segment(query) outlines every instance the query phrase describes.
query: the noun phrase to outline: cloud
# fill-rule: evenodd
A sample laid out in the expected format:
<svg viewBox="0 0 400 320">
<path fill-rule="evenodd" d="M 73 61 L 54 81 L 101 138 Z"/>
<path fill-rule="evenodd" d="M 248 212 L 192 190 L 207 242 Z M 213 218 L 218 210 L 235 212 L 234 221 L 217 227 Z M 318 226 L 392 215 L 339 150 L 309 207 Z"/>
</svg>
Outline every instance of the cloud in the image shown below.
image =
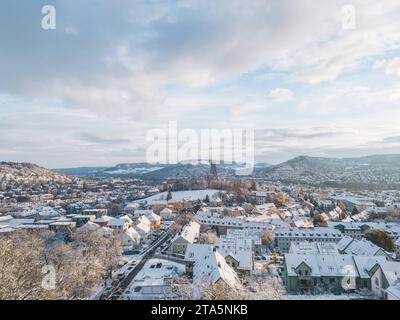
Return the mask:
<svg viewBox="0 0 400 320">
<path fill-rule="evenodd" d="M 400 143 L 400 136 L 390 136 L 392 137 L 387 137 L 381 140 L 383 141 L 380 142 L 385 143 Z"/>
<path fill-rule="evenodd" d="M 385 68 L 386 75 L 387 74 L 395 75 L 399 77 L 400 77 L 400 57 L 396 58 L 394 58 L 394 59 L 388 62 Z"/>
<path fill-rule="evenodd" d="M 291 90 L 284 88 L 277 88 L 272 90 L 271 90 L 269 94 L 269 97 L 277 102 L 284 102 L 288 101 L 292 99 L 294 94 Z"/>
<path fill-rule="evenodd" d="M 384 69 L 385 73 L 389 75 L 394 75 L 400 77 L 400 57 L 398 57 L 388 60 L 387 59 L 379 60 L 375 61 L 372 67 L 375 70 L 380 69 Z"/>
<path fill-rule="evenodd" d="M 100 137 L 94 134 L 88 133 L 81 133 L 80 132 L 79 137 L 85 141 L 92 143 L 101 144 L 115 144 L 113 145 L 120 144 L 127 144 L 131 142 L 131 140 L 127 139 L 122 139 L 106 138 Z"/>
<path fill-rule="evenodd" d="M 257 130 L 256 135 L 256 140 L 265 140 L 279 142 L 284 141 L 290 139 L 294 139 L 305 140 L 327 138 L 332 138 L 343 135 L 347 134 L 349 132 L 333 131 L 324 131 L 313 129 L 308 130 L 290 129 L 265 129 L 261 130 Z"/>
<path fill-rule="evenodd" d="M 384 0 L 377 4 L 373 1 L 353 1 L 357 16 L 357 29 L 346 32 L 341 27 L 341 12 L 343 1 L 318 2 L 305 0 L 293 2 L 288 0 L 278 1 L 256 0 L 250 4 L 239 1 L 208 2 L 196 0 L 174 2 L 117 0 L 112 3 L 92 1 L 81 3 L 74 1 L 65 2 L 56 0 L 52 2 L 58 13 L 58 27 L 50 33 L 40 29 L 40 5 L 26 0 L 23 4 L 12 1 L 5 1 L 0 16 L 2 24 L 9 26 L 0 30 L 0 37 L 10 40 L 0 53 L 0 86 L 11 93 L 38 96 L 50 96 L 58 98 L 69 105 L 87 108 L 96 112 L 109 113 L 110 106 L 122 116 L 138 114 L 148 118 L 159 112 L 170 87 L 177 86 L 196 88 L 218 85 L 264 66 L 269 66 L 274 72 L 282 71 L 289 72 L 293 81 L 303 81 L 313 84 L 337 79 L 341 75 L 355 70 L 373 56 L 398 47 L 400 22 L 393 13 L 398 4 L 395 0 Z M 96 12 L 91 10 L 95 2 Z M 34 78 L 25 74 L 35 74 Z M 13 12 L 12 18 L 7 12 Z"/>
</svg>

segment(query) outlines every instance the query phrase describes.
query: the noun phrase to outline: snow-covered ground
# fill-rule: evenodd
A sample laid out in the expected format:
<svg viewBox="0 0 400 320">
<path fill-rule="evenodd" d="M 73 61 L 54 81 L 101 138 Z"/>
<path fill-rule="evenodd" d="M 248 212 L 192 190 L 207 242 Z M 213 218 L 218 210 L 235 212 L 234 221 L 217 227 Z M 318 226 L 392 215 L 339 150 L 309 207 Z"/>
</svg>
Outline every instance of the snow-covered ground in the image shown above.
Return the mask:
<svg viewBox="0 0 400 320">
<path fill-rule="evenodd" d="M 160 166 L 161 167 L 138 167 L 121 169 L 117 169 L 113 170 L 105 171 L 106 174 L 143 174 L 154 171 L 159 170 L 165 168 Z"/>
<path fill-rule="evenodd" d="M 208 194 L 210 200 L 217 198 L 217 194 L 222 190 L 208 189 L 202 190 L 192 190 L 176 191 L 172 192 L 172 198 L 170 202 L 180 201 L 184 199 L 194 201 L 199 199 L 204 200 Z M 149 197 L 144 199 L 138 200 L 135 202 L 141 202 L 145 201 L 149 204 L 154 204 L 159 203 L 166 200 L 167 192 L 162 192 Z"/>
</svg>

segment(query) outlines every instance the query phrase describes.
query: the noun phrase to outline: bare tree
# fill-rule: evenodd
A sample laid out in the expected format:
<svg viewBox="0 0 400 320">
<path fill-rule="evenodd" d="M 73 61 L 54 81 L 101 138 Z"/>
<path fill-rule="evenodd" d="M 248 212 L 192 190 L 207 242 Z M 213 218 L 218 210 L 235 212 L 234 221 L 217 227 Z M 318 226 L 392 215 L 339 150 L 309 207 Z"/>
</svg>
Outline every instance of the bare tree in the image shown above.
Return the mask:
<svg viewBox="0 0 400 320">
<path fill-rule="evenodd" d="M 276 194 L 273 200 L 274 203 L 277 208 L 282 208 L 286 206 L 290 203 L 290 198 L 287 194 L 283 192 L 280 192 Z"/>
<path fill-rule="evenodd" d="M 183 276 L 174 279 L 171 281 L 172 291 L 174 295 L 173 297 L 178 299 L 187 300 L 199 299 L 202 300 L 228 300 L 235 299 L 233 293 L 237 290 L 230 287 L 221 279 L 213 284 L 209 279 L 205 279 L 201 281 L 197 281 L 194 283 L 187 276 Z"/>
<path fill-rule="evenodd" d="M 206 231 L 208 232 L 201 233 L 200 236 L 200 243 L 211 244 L 215 244 L 218 238 L 216 232 L 214 231 Z"/>
<path fill-rule="evenodd" d="M 262 244 L 267 246 L 270 250 L 273 250 L 274 246 L 274 236 L 272 230 L 266 230 L 262 232 L 261 237 Z"/>
<path fill-rule="evenodd" d="M 244 282 L 242 289 L 237 292 L 234 298 L 236 299 L 251 300 L 282 300 L 286 292 L 285 288 L 280 278 L 275 276 L 268 275 L 266 276 L 256 276 L 251 278 Z"/>
<path fill-rule="evenodd" d="M 215 283 L 211 283 L 208 281 L 198 281 L 194 285 L 189 278 L 185 277 L 176 278 L 172 282 L 172 290 L 175 294 L 174 298 L 177 298 L 185 300 L 195 299 L 208 300 L 281 300 L 286 292 L 284 287 L 280 278 L 269 275 L 267 276 L 259 276 L 247 279 L 243 282 L 243 286 L 235 288 L 232 288 L 223 281 L 221 279 Z"/>
<path fill-rule="evenodd" d="M 21 230 L 14 232 L 0 235 L 0 299 L 78 299 L 87 298 L 107 276 L 112 269 L 117 265 L 117 258 L 122 254 L 120 242 L 116 236 L 105 237 L 93 232 L 86 232 L 72 233 L 72 243 L 64 243 L 57 240 L 50 233 Z M 43 281 L 48 275 L 48 269 L 53 271 L 54 282 L 53 286 L 44 286 Z"/>
<path fill-rule="evenodd" d="M 34 232 L 27 232 L 23 230 L 1 235 L 0 240 L 0 299 L 41 299 L 52 298 L 52 294 L 42 288 L 42 268 L 45 264 L 43 260 L 43 253 L 44 241 Z"/>
</svg>

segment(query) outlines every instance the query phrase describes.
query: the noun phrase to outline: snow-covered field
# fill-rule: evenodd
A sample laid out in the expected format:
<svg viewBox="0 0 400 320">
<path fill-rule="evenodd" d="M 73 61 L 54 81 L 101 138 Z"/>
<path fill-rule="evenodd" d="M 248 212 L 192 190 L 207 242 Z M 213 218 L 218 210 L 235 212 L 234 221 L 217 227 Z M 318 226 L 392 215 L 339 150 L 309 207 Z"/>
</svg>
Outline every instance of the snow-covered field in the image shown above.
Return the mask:
<svg viewBox="0 0 400 320">
<path fill-rule="evenodd" d="M 194 201 L 199 199 L 204 200 L 208 194 L 209 199 L 212 200 L 216 198 L 218 193 L 222 190 L 208 189 L 203 190 L 195 190 L 173 191 L 172 194 L 172 198 L 170 202 L 180 201 L 185 199 L 187 200 Z M 165 201 L 167 196 L 167 192 L 162 192 L 149 197 L 144 199 L 138 200 L 139 202 L 147 201 L 148 204 L 153 204 Z"/>
</svg>

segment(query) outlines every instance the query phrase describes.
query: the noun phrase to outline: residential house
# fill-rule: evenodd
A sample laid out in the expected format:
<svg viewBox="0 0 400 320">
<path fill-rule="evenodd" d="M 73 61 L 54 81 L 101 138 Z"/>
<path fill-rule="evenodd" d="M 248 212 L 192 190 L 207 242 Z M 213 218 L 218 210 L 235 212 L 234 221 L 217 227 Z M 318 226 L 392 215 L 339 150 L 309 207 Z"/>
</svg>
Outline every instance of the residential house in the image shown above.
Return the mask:
<svg viewBox="0 0 400 320">
<path fill-rule="evenodd" d="M 309 242 L 292 242 L 289 249 L 289 253 L 292 254 L 330 254 L 335 255 L 333 254 L 338 254 L 339 252 L 337 244 L 333 243 L 329 243 Z"/>
<path fill-rule="evenodd" d="M 241 250 L 243 251 L 230 252 L 224 257 L 227 264 L 233 268 L 237 273 L 246 276 L 251 276 L 253 272 L 254 268 L 254 256 L 252 252 L 251 251 L 247 251 Z"/>
<path fill-rule="evenodd" d="M 124 251 L 134 250 L 133 249 L 139 246 L 141 239 L 141 237 L 138 231 L 132 227 L 130 227 L 122 233 L 121 234 L 122 246 Z"/>
<path fill-rule="evenodd" d="M 167 208 L 162 209 L 159 214 L 162 219 L 168 220 L 172 219 L 173 215 L 173 211 L 170 209 L 166 207 Z"/>
<path fill-rule="evenodd" d="M 230 253 L 234 253 L 240 251 L 248 251 L 253 253 L 258 256 L 261 255 L 261 248 L 262 246 L 260 232 L 253 232 L 248 230 L 234 229 L 228 229 L 226 235 L 222 235 L 218 238 L 217 245 L 220 252 L 224 255 Z"/>
<path fill-rule="evenodd" d="M 139 218 L 139 217 L 144 215 L 146 216 L 151 214 L 155 212 L 154 211 L 150 209 L 136 209 L 134 212 L 134 216 L 135 218 Z"/>
<path fill-rule="evenodd" d="M 197 222 L 193 221 L 184 226 L 181 231 L 178 232 L 171 241 L 170 247 L 168 249 L 168 253 L 172 255 L 176 255 L 183 256 L 185 255 L 187 245 L 195 243 L 198 239 L 200 232 L 200 226 Z"/>
<path fill-rule="evenodd" d="M 67 218 L 71 218 L 72 220 L 76 222 L 76 226 L 79 227 L 88 223 L 89 222 L 93 222 L 96 218 L 96 216 L 94 215 L 90 215 L 74 214 L 70 214 L 72 215 L 67 215 Z"/>
<path fill-rule="evenodd" d="M 145 216 L 148 218 L 149 222 L 150 220 L 152 230 L 159 230 L 161 225 L 161 217 L 158 215 L 154 213 L 152 213 L 148 215 Z"/>
<path fill-rule="evenodd" d="M 281 252 L 285 253 L 289 252 L 290 246 L 292 242 L 302 242 L 306 241 L 311 242 L 336 243 L 340 241 L 343 236 L 341 232 L 333 228 L 325 227 L 318 227 L 314 228 L 278 228 L 273 231 L 275 245 Z"/>
<path fill-rule="evenodd" d="M 377 263 L 372 270 L 371 283 L 371 288 L 375 295 L 384 299 L 394 298 L 396 290 L 400 280 L 400 262 L 385 262 L 383 263 Z M 397 299 L 400 299 L 398 296 Z"/>
<path fill-rule="evenodd" d="M 363 238 L 360 240 L 345 236 L 347 237 L 342 238 L 337 245 L 340 253 L 345 254 L 359 255 L 368 256 L 387 256 L 386 252 L 382 248 Z"/>
<path fill-rule="evenodd" d="M 112 229 L 117 231 L 122 232 L 128 229 L 129 227 L 129 223 L 124 219 L 118 218 L 114 218 L 110 220 L 109 219 L 107 226 Z"/>
<path fill-rule="evenodd" d="M 376 256 L 356 256 L 352 255 L 330 254 L 285 254 L 283 279 L 289 293 L 309 293 L 313 294 L 320 293 L 329 292 L 337 294 L 363 289 L 372 290 L 371 279 L 376 270 L 376 265 L 384 265 L 388 263 L 386 257 Z"/>
<path fill-rule="evenodd" d="M 184 258 L 186 262 L 186 271 L 193 279 L 193 284 L 215 284 L 221 281 L 225 282 L 232 290 L 240 288 L 241 285 L 236 272 L 225 260 L 216 247 L 206 244 L 188 244 Z"/>
<path fill-rule="evenodd" d="M 104 216 L 100 216 L 93 221 L 95 223 L 102 227 L 106 227 L 107 226 L 109 221 L 114 218 L 107 215 L 102 215 Z"/>
</svg>

